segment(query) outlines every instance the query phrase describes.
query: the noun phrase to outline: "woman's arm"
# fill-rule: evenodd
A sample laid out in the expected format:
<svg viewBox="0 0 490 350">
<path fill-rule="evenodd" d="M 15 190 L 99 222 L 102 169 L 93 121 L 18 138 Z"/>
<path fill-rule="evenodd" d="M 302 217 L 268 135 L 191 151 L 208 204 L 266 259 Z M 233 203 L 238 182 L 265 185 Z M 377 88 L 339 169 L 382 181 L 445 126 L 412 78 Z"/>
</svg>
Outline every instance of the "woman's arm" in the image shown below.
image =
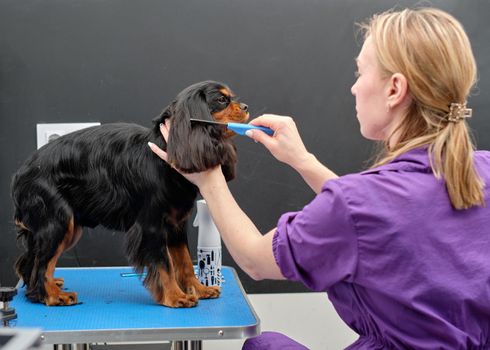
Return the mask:
<svg viewBox="0 0 490 350">
<path fill-rule="evenodd" d="M 315 156 L 307 151 L 303 143 L 293 119 L 288 117 L 273 115 L 263 115 L 251 121 L 251 124 L 265 126 L 274 129 L 274 135 L 270 136 L 258 130 L 251 130 L 247 132 L 248 136 L 261 143 L 267 148 L 276 159 L 287 164 L 296 170 L 303 178 L 308 185 L 312 188 L 315 193 L 319 194 L 325 181 L 338 177 L 337 175 L 318 161 Z"/>
<path fill-rule="evenodd" d="M 180 173 L 199 188 L 201 194 L 206 201 L 212 217 L 228 250 L 241 269 L 254 279 L 284 279 L 274 258 L 272 248 L 272 240 L 275 228 L 263 236 L 253 223 L 237 204 L 228 187 L 220 166 L 200 173 L 186 174 Z M 154 144 L 149 143 L 151 150 L 167 162 L 167 154 Z M 168 126 L 163 125 L 161 129 L 164 138 L 168 139 Z"/>
<path fill-rule="evenodd" d="M 333 179 L 338 177 L 335 173 L 319 162 L 313 154 L 309 153 L 305 156 L 302 162 L 298 162 L 292 167 L 301 175 L 304 180 L 315 193 L 318 194 L 320 193 L 323 185 L 327 180 Z"/>
<path fill-rule="evenodd" d="M 267 279 L 284 279 L 274 258 L 272 248 L 272 239 L 275 232 L 275 228 L 264 235 L 260 233 L 254 224 L 238 205 L 230 191 L 220 168 L 212 170 L 206 181 L 199 186 L 201 194 L 206 201 L 214 221 L 228 250 L 237 264 L 251 277 L 256 280 Z"/>
</svg>

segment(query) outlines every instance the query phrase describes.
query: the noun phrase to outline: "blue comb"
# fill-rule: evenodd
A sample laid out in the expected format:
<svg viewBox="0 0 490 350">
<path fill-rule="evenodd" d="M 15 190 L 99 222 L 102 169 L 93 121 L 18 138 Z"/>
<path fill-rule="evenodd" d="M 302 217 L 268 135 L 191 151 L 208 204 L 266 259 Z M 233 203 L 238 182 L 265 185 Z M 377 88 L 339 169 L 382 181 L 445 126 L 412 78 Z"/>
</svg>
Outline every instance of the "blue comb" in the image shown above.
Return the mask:
<svg viewBox="0 0 490 350">
<path fill-rule="evenodd" d="M 231 130 L 240 135 L 245 135 L 246 131 L 255 129 L 260 130 L 271 136 L 274 134 L 274 130 L 271 129 L 266 127 L 251 125 L 252 124 L 236 123 L 224 123 L 208 120 L 194 119 L 190 118 L 191 122 L 197 122 L 210 124 L 224 126 L 228 129 Z"/>
</svg>

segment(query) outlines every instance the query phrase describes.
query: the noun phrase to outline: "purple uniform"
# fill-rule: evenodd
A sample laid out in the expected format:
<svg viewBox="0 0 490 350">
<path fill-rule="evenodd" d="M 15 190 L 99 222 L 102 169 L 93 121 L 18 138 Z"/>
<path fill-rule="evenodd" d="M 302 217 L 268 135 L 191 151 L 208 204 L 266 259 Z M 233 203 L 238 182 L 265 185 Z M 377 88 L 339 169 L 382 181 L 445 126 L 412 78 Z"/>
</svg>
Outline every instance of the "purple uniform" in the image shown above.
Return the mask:
<svg viewBox="0 0 490 350">
<path fill-rule="evenodd" d="M 356 174 L 349 175 L 325 182 L 320 194 L 300 212 L 284 214 L 279 220 L 273 243 L 274 257 L 284 276 L 291 280 L 300 281 L 313 290 L 326 292 L 340 316 L 361 337 L 347 349 L 490 349 L 490 185 L 490 152 L 482 151 L 475 152 L 474 161 L 479 175 L 487 185 L 484 194 L 487 207 L 474 207 L 467 210 L 453 210 L 443 180 L 437 180 L 432 173 L 426 148 L 419 148 L 403 154 L 388 164 Z"/>
</svg>

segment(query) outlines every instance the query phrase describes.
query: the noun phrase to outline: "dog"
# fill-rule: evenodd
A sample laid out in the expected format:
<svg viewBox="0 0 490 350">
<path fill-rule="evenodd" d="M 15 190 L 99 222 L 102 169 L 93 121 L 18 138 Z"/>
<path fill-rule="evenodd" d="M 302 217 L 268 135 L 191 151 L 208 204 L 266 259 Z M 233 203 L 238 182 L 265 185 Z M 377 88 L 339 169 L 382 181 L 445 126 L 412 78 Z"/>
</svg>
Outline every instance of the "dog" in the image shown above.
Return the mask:
<svg viewBox="0 0 490 350">
<path fill-rule="evenodd" d="M 97 126 L 70 133 L 52 141 L 32 154 L 13 176 L 11 191 L 14 208 L 14 221 L 18 231 L 18 237 L 27 249 L 15 262 L 16 271 L 26 287 L 26 297 L 33 302 L 44 303 L 49 306 L 78 304 L 77 293 L 63 291 L 64 279 L 54 277 L 56 263 L 61 254 L 75 245 L 82 235 L 82 228 L 101 225 L 107 228 L 126 232 L 125 248 L 128 259 L 138 273 L 147 272 L 143 282 L 150 292 L 156 303 L 169 307 L 194 307 L 200 298 L 217 298 L 220 293 L 219 287 L 201 285 L 195 276 L 188 246 L 186 226 L 199 189 L 152 152 L 146 143 L 152 142 L 168 152 L 168 162 L 185 173 L 199 172 L 220 165 L 228 182 L 235 177 L 236 149 L 232 141 L 233 132 L 219 126 L 192 122 L 191 118 L 224 122 L 246 122 L 249 117 L 247 105 L 239 102 L 227 86 L 219 82 L 205 81 L 187 87 L 155 118 L 151 129 L 134 124 L 119 123 Z M 160 127 L 168 118 L 171 123 L 168 147 L 160 132 Z"/>
</svg>

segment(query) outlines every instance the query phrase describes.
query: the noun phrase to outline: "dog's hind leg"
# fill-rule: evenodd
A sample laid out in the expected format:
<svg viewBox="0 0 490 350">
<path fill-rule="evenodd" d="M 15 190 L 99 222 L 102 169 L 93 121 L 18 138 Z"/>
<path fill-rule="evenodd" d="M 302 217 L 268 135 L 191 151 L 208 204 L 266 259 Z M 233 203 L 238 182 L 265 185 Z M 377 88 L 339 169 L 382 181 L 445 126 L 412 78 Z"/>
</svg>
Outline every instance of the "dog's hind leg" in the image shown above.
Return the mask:
<svg viewBox="0 0 490 350">
<path fill-rule="evenodd" d="M 38 295 L 42 297 L 41 301 L 49 306 L 66 305 L 72 305 L 78 303 L 77 293 L 73 292 L 67 292 L 60 290 L 64 280 L 53 277 L 57 262 L 62 253 L 71 247 L 77 242 L 81 235 L 82 229 L 75 225 L 73 217 L 70 217 L 66 225 L 56 224 L 50 226 L 57 226 L 51 228 L 52 231 L 48 234 L 49 238 L 38 239 L 39 250 L 40 254 L 36 257 L 37 267 L 37 283 L 34 283 L 38 290 Z M 38 232 L 38 237 L 42 237 L 44 232 Z M 55 241 L 51 240 L 54 237 L 59 238 Z"/>
<path fill-rule="evenodd" d="M 64 284 L 64 280 L 61 278 L 55 278 L 54 273 L 58 259 L 64 251 L 68 250 L 76 244 L 80 238 L 82 233 L 82 228 L 75 225 L 73 217 L 71 217 L 69 221 L 68 228 L 61 243 L 56 250 L 55 254 L 48 262 L 45 275 L 45 287 L 46 293 L 45 304 L 49 306 L 60 305 L 72 305 L 77 303 L 77 293 L 73 292 L 65 292 L 61 290 Z"/>
<path fill-rule="evenodd" d="M 71 305 L 77 303 L 77 294 L 61 291 L 63 280 L 54 278 L 54 273 L 57 261 L 61 254 L 75 244 L 81 234 L 81 229 L 75 225 L 71 211 L 62 200 L 57 200 L 58 206 L 56 212 L 54 209 L 36 212 L 30 211 L 24 215 L 24 221 L 17 220 L 17 226 L 26 230 L 21 233 L 27 241 L 27 252 L 19 258 L 16 264 L 17 271 L 26 284 L 26 296 L 31 301 L 44 303 L 48 305 Z M 57 213 L 57 215 L 42 215 L 46 213 Z"/>
<path fill-rule="evenodd" d="M 12 185 L 12 196 L 15 210 L 14 219 L 19 231 L 19 238 L 25 240 L 27 252 L 20 256 L 16 263 L 16 269 L 26 286 L 26 297 L 33 302 L 40 302 L 49 305 L 69 305 L 77 302 L 76 294 L 63 292 L 60 287 L 63 283 L 63 279 L 55 279 L 53 275 L 57 261 L 62 252 L 75 243 L 81 234 L 81 230 L 75 225 L 72 208 L 58 190 L 58 186 L 46 178 L 40 175 L 41 167 L 33 167 L 25 169 L 14 177 Z"/>
</svg>

